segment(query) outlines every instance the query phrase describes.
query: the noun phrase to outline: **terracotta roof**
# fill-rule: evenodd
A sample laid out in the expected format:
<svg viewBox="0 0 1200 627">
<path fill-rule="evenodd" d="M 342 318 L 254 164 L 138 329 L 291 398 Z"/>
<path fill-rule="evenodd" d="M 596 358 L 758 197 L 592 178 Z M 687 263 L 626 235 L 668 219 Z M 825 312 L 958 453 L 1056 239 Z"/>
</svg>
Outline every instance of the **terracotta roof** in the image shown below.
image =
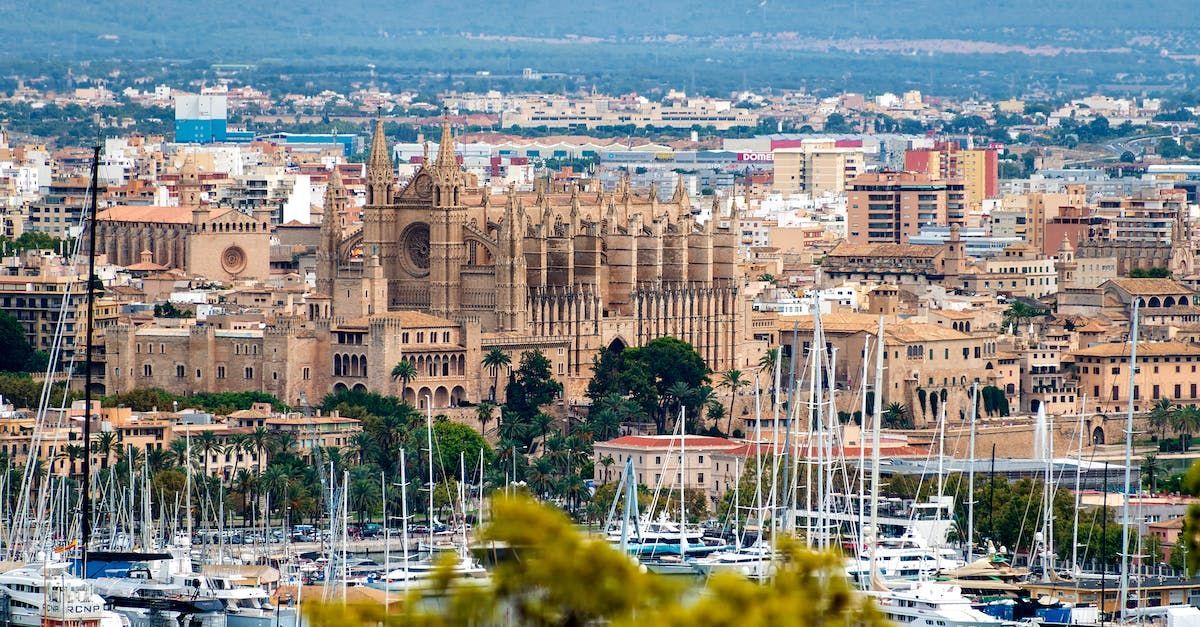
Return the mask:
<svg viewBox="0 0 1200 627">
<path fill-rule="evenodd" d="M 905 244 L 852 244 L 848 242 L 842 242 L 826 255 L 829 257 L 871 257 L 934 258 L 944 250 L 941 246 Z"/>
<path fill-rule="evenodd" d="M 136 206 L 114 206 L 100 212 L 97 217 L 98 221 L 139 222 L 186 224 L 191 222 L 191 209 L 183 207 Z"/>
<path fill-rule="evenodd" d="M 142 271 L 153 272 L 165 270 L 168 268 L 167 267 L 151 262 L 138 262 L 125 267 L 126 270 L 135 271 Z"/>
<path fill-rule="evenodd" d="M 1139 342 L 1137 352 L 1138 358 L 1183 355 L 1200 355 L 1200 345 L 1176 342 Z M 1073 352 L 1074 356 L 1106 357 L 1129 356 L 1129 346 L 1127 342 L 1100 344 Z"/>
<path fill-rule="evenodd" d="M 672 435 L 664 435 L 660 436 L 625 436 L 599 443 L 606 446 L 658 449 L 679 448 L 679 437 Z M 739 446 L 739 443 L 729 439 L 708 436 L 688 435 L 685 441 L 686 447 L 723 448 L 733 448 Z"/>
<path fill-rule="evenodd" d="M 1166 278 L 1115 278 L 1108 281 L 1108 282 L 1131 294 L 1144 296 L 1161 295 L 1190 295 L 1194 292 L 1172 279 Z"/>
<path fill-rule="evenodd" d="M 453 327 L 458 325 L 451 320 L 415 311 L 394 311 L 385 313 L 349 320 L 338 326 L 347 328 L 351 327 L 364 328 L 368 326 L 371 319 L 380 318 L 394 320 L 399 320 L 403 328 L 410 328 Z"/>
<path fill-rule="evenodd" d="M 885 320 L 885 334 L 889 339 L 902 343 L 929 341 L 969 339 L 971 335 L 948 327 L 932 323 L 908 321 L 898 322 L 894 319 Z M 869 333 L 873 336 L 878 328 L 878 315 L 846 312 L 835 312 L 821 316 L 822 326 L 826 333 Z M 796 316 L 780 316 L 777 321 L 777 328 L 786 339 L 788 332 L 798 327 L 800 331 L 811 331 L 813 327 L 813 318 L 810 314 Z"/>
</svg>

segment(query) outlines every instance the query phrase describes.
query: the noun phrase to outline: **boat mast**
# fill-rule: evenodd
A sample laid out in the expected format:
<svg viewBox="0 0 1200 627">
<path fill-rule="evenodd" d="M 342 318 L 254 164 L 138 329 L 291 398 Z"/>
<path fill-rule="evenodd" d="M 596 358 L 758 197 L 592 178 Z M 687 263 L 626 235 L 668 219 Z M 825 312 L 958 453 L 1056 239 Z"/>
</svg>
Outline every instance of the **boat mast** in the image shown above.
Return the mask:
<svg viewBox="0 0 1200 627">
<path fill-rule="evenodd" d="M 409 546 L 407 492 L 406 465 L 404 450 L 402 447 L 399 452 L 400 462 L 401 509 L 401 519 L 402 523 L 401 528 L 402 536 L 401 540 L 402 544 L 404 576 L 404 580 L 407 586 L 409 579 L 408 575 L 409 567 Z"/>
<path fill-rule="evenodd" d="M 685 409 L 681 404 L 679 420 L 680 442 L 680 466 L 679 471 L 680 483 L 679 487 L 680 499 L 680 521 L 679 525 L 680 539 L 680 559 L 682 560 L 686 554 L 687 550 L 686 525 L 685 495 L 686 475 L 686 438 L 685 415 Z"/>
<path fill-rule="evenodd" d="M 1139 334 L 1139 301 L 1135 297 L 1132 308 L 1132 324 L 1130 344 L 1130 366 L 1125 437 L 1125 459 L 1122 520 L 1122 541 L 1119 601 L 1120 619 L 1126 619 L 1126 600 L 1129 590 L 1129 563 L 1128 559 L 1129 543 L 1129 497 L 1131 488 L 1132 446 L 1132 439 L 1134 435 L 1134 392 L 1136 384 L 1137 362 L 1137 346 Z"/>
<path fill-rule="evenodd" d="M 428 479 L 429 490 L 428 495 L 428 521 L 429 551 L 434 551 L 434 491 L 435 489 L 433 456 L 434 456 L 432 436 L 432 401 L 430 395 L 426 395 L 427 415 L 426 425 L 429 460 Z"/>
<path fill-rule="evenodd" d="M 1084 418 L 1087 402 L 1086 393 L 1081 396 L 1081 407 L 1078 416 L 1077 438 L 1078 442 L 1075 479 L 1075 503 L 1072 548 L 1072 570 L 1074 574 L 1079 574 L 1078 559 L 1078 537 L 1079 515 L 1081 495 L 1082 453 L 1084 439 Z"/>
<path fill-rule="evenodd" d="M 886 345 L 884 338 L 884 317 L 880 315 L 877 334 L 877 343 L 873 411 L 872 451 L 871 506 L 870 525 L 873 538 L 870 560 L 870 571 L 874 577 L 876 570 L 876 551 L 875 547 L 878 543 L 879 532 L 878 523 L 878 502 L 880 483 L 880 431 L 882 419 L 883 362 Z M 876 582 L 872 578 L 872 588 Z"/>
<path fill-rule="evenodd" d="M 967 538 L 966 560 L 969 565 L 973 560 L 974 522 L 975 492 L 976 430 L 976 424 L 978 408 L 979 386 L 975 380 L 972 391 L 972 404 L 970 420 L 969 445 L 968 494 Z"/>
<path fill-rule="evenodd" d="M 90 451 L 92 410 L 93 345 L 95 286 L 96 277 L 95 270 L 97 213 L 98 203 L 98 170 L 101 147 L 97 145 L 93 150 L 91 197 L 89 212 L 90 226 L 89 230 L 86 328 L 85 397 L 84 417 L 82 429 L 83 444 L 85 451 L 83 458 L 83 474 L 81 488 L 81 550 L 85 564 L 92 531 L 91 524 L 91 455 Z"/>
<path fill-rule="evenodd" d="M 868 410 L 867 403 L 867 384 L 869 361 L 870 338 L 869 334 L 864 334 L 864 338 L 862 358 L 863 365 L 862 374 L 862 395 L 859 422 L 858 446 L 859 450 L 858 461 L 858 501 L 857 505 L 858 519 L 858 551 L 860 555 L 865 546 L 865 536 L 864 517 L 866 488 L 865 445 L 864 441 L 866 418 Z"/>
</svg>

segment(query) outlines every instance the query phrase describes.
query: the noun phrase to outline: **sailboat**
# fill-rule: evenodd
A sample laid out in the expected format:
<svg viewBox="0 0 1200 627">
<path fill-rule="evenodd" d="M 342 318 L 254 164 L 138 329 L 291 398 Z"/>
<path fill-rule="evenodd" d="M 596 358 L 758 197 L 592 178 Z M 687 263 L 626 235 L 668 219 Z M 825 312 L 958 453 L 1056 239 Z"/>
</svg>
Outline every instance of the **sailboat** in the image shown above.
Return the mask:
<svg viewBox="0 0 1200 627">
<path fill-rule="evenodd" d="M 394 568 L 390 561 L 385 565 L 387 570 L 381 577 L 367 581 L 366 586 L 387 591 L 407 591 L 427 586 L 441 567 L 442 563 L 439 553 L 431 550 L 425 558 L 417 559 L 409 551 L 409 531 L 407 467 L 403 449 L 400 455 L 402 517 L 402 556 L 399 567 Z M 464 537 L 462 547 L 452 547 L 455 561 L 450 569 L 457 583 L 472 584 L 485 584 L 488 580 L 488 572 L 471 557 L 467 550 Z M 434 480 L 434 465 L 431 402 L 427 402 L 426 428 L 429 468 L 429 499 L 428 503 L 431 519 L 429 526 L 429 549 L 433 548 L 434 527 L 432 523 Z"/>
<path fill-rule="evenodd" d="M 870 560 L 869 565 L 870 594 L 887 618 L 899 624 L 927 627 L 978 627 L 999 626 L 1005 623 L 974 608 L 970 600 L 963 595 L 961 587 L 943 582 L 920 581 L 908 587 L 893 589 L 890 584 L 884 581 L 878 568 L 879 549 L 878 538 L 868 538 Z M 881 392 L 874 396 L 872 435 L 871 499 L 870 534 L 878 534 L 879 525 L 878 505 L 880 486 L 880 434 L 883 410 Z M 875 390 L 882 390 L 883 375 L 884 319 L 881 315 L 878 322 L 875 379 Z"/>
</svg>

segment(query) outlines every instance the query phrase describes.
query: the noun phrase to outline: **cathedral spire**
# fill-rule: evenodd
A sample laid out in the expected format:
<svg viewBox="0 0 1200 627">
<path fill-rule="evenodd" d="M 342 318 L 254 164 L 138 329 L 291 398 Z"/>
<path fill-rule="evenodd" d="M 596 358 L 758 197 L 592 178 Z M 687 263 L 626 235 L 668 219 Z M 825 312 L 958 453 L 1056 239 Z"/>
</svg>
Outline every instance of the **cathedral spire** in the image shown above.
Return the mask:
<svg viewBox="0 0 1200 627">
<path fill-rule="evenodd" d="M 390 170 L 392 165 L 388 151 L 387 141 L 383 122 L 381 117 L 377 117 L 375 121 L 370 154 L 368 164 L 371 168 L 380 167 L 384 167 Z"/>
<path fill-rule="evenodd" d="M 383 206 L 391 203 L 391 192 L 395 179 L 395 175 L 390 158 L 387 141 L 382 118 L 377 116 L 376 120 L 367 170 L 367 183 L 368 195 L 367 204 L 373 206 Z"/>
<path fill-rule="evenodd" d="M 324 196 L 324 223 L 340 229 L 343 225 L 345 207 L 341 201 L 345 196 L 345 189 L 338 169 L 336 164 L 329 175 Z"/>
<path fill-rule="evenodd" d="M 454 139 L 448 118 L 444 117 L 442 123 L 441 134 L 438 147 L 438 155 L 436 163 L 437 167 L 458 169 L 458 165 L 454 148 Z"/>
</svg>

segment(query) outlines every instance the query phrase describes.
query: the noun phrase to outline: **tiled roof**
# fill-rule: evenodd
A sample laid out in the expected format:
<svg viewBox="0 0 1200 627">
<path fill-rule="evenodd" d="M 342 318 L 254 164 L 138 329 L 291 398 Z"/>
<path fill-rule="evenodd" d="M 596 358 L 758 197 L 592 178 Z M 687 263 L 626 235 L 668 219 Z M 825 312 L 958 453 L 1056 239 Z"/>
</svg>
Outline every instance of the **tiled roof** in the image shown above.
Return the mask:
<svg viewBox="0 0 1200 627">
<path fill-rule="evenodd" d="M 599 443 L 606 446 L 657 449 L 679 448 L 679 437 L 671 435 L 661 436 L 625 436 Z M 688 447 L 719 448 L 733 448 L 739 446 L 739 443 L 728 439 L 708 436 L 687 435 L 684 444 Z"/>
<path fill-rule="evenodd" d="M 137 206 L 115 206 L 99 212 L 97 219 L 103 221 L 132 222 L 141 222 L 182 224 L 191 223 L 191 209 L 183 207 Z"/>
<path fill-rule="evenodd" d="M 1109 280 L 1110 283 L 1133 295 L 1147 296 L 1160 295 L 1191 295 L 1193 292 L 1176 281 L 1168 278 L 1114 278 Z"/>
<path fill-rule="evenodd" d="M 886 258 L 890 257 L 911 258 L 934 258 L 944 249 L 940 246 L 905 244 L 853 244 L 846 242 L 842 242 L 828 253 L 827 257 L 865 257 Z"/>
<path fill-rule="evenodd" d="M 1139 342 L 1137 352 L 1139 358 L 1182 355 L 1200 355 L 1200 345 L 1176 342 Z M 1100 344 L 1073 352 L 1075 356 L 1106 357 L 1129 356 L 1129 346 L 1127 342 Z"/>
</svg>

